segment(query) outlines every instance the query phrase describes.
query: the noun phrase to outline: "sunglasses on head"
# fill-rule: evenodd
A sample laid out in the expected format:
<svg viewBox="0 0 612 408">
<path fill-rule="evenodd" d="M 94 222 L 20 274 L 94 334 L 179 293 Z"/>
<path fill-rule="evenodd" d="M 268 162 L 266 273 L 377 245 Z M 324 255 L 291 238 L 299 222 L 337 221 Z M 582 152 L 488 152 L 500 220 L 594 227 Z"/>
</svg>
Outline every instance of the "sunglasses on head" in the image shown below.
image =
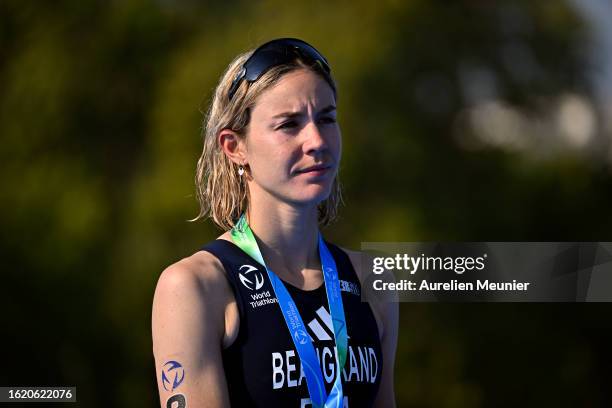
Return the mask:
<svg viewBox="0 0 612 408">
<path fill-rule="evenodd" d="M 329 84 L 335 90 L 330 74 L 331 70 L 326 59 L 311 45 L 301 40 L 293 38 L 283 38 L 273 40 L 264 44 L 257 48 L 244 64 L 234 79 L 228 93 L 228 99 L 231 100 L 236 92 L 242 80 L 246 80 L 249 84 L 256 81 L 266 72 L 273 67 L 291 62 L 299 58 L 307 63 L 315 63 L 319 65 Z"/>
</svg>

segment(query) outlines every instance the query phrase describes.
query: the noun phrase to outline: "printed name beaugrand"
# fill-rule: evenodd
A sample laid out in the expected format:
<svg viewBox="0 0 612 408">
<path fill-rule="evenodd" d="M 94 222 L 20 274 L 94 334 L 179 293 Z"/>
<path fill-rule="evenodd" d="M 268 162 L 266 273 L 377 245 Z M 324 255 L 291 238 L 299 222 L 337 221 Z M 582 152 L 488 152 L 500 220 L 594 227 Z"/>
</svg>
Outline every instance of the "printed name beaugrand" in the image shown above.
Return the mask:
<svg viewBox="0 0 612 408">
<path fill-rule="evenodd" d="M 381 291 L 389 290 L 390 291 L 481 291 L 527 291 L 531 282 L 518 282 L 514 280 L 506 282 L 492 282 L 488 280 L 477 280 L 475 286 L 473 282 L 460 282 L 457 280 L 452 280 L 448 282 L 429 282 L 425 280 L 418 282 L 404 279 L 396 282 L 385 282 L 381 280 L 375 280 L 373 283 L 374 290 Z"/>
</svg>

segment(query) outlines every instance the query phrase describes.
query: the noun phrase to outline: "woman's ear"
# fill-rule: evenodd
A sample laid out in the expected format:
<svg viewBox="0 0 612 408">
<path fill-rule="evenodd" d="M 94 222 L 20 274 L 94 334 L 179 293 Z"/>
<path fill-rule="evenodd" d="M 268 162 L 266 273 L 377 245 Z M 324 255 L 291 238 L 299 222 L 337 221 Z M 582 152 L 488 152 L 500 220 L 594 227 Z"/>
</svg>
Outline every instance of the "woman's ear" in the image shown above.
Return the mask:
<svg viewBox="0 0 612 408">
<path fill-rule="evenodd" d="M 229 129 L 224 129 L 219 132 L 218 138 L 218 142 L 225 155 L 233 162 L 243 166 L 248 164 L 246 154 L 246 146 L 243 139 L 236 132 Z"/>
</svg>

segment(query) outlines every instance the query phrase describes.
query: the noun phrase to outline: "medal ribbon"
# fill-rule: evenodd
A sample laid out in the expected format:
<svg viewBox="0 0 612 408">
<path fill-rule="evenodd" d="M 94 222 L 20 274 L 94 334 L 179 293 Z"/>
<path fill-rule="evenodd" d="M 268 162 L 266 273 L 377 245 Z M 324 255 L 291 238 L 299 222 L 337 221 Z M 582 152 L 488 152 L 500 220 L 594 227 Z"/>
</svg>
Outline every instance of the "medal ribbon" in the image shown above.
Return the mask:
<svg viewBox="0 0 612 408">
<path fill-rule="evenodd" d="M 338 274 L 336 264 L 319 232 L 318 238 L 318 245 L 325 287 L 332 320 L 336 347 L 336 376 L 330 394 L 327 395 L 321 370 L 312 341 L 307 331 L 297 307 L 280 278 L 267 267 L 257 243 L 244 214 L 231 231 L 232 241 L 246 253 L 265 267 L 284 319 L 298 353 L 306 380 L 313 408 L 343 408 L 343 392 L 341 380 L 341 373 L 346 361 L 347 351 L 347 332 Z"/>
</svg>

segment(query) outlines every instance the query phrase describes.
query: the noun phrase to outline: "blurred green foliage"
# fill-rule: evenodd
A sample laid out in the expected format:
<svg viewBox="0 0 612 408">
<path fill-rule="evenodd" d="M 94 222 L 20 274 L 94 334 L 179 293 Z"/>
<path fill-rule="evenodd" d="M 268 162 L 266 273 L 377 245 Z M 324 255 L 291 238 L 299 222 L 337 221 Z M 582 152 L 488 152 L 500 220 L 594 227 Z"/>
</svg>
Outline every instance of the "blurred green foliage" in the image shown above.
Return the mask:
<svg viewBox="0 0 612 408">
<path fill-rule="evenodd" d="M 77 385 L 80 407 L 145 407 L 158 405 L 150 337 L 150 308 L 157 277 L 165 266 L 193 252 L 220 233 L 209 223 L 187 223 L 198 213 L 192 180 L 201 148 L 201 119 L 214 87 L 225 66 L 236 54 L 277 36 L 304 37 L 328 57 L 339 85 L 339 118 L 343 132 L 344 154 L 341 172 L 346 203 L 339 222 L 325 231 L 329 239 L 355 249 L 361 241 L 492 240 L 609 240 L 612 229 L 612 181 L 609 163 L 597 155 L 568 151 L 542 159 L 528 152 L 485 146 L 467 148 L 460 142 L 471 133 L 461 122 L 461 114 L 476 104 L 461 79 L 466 67 L 480 67 L 494 79 L 493 96 L 534 117 L 542 112 L 542 104 L 568 92 L 589 96 L 584 24 L 571 7 L 562 2 L 406 1 L 283 2 L 278 0 L 209 2 L 158 0 L 22 2 L 0 1 L 0 179 L 0 216 L 3 281 L 1 293 L 4 356 L 0 385 Z M 607 305 L 403 304 L 396 370 L 398 406 L 459 408 L 529 406 L 594 407 L 609 403 L 610 326 Z M 526 65 L 532 55 L 536 69 Z"/>
</svg>

